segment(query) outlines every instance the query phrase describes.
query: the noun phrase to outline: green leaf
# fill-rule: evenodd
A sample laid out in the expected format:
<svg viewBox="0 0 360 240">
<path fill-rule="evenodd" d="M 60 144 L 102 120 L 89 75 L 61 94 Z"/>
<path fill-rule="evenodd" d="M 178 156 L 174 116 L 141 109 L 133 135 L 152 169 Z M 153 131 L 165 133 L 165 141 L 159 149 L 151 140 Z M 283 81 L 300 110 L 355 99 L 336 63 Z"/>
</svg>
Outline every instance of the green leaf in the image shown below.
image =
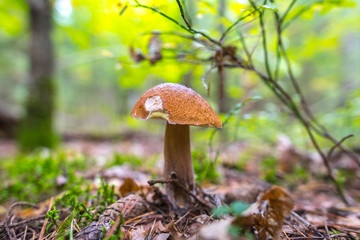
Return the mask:
<svg viewBox="0 0 360 240">
<path fill-rule="evenodd" d="M 212 214 L 213 214 L 215 218 L 219 218 L 230 213 L 230 208 L 226 206 L 219 206 L 221 207 L 216 207 L 218 208 L 214 209 Z"/>
<path fill-rule="evenodd" d="M 235 201 L 237 202 L 233 202 L 230 207 L 232 211 L 235 215 L 239 215 L 246 210 L 249 206 L 249 204 L 245 202 L 239 201 Z"/>
<path fill-rule="evenodd" d="M 70 235 L 70 240 L 73 240 L 73 219 L 71 222 Z"/>
</svg>

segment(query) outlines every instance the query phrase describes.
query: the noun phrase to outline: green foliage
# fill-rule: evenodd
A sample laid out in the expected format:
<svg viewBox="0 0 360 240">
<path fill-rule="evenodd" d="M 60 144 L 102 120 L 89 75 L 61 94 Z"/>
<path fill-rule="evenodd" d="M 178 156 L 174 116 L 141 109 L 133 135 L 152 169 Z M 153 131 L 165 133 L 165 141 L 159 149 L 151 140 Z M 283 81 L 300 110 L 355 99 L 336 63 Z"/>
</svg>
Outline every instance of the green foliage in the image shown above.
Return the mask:
<svg viewBox="0 0 360 240">
<path fill-rule="evenodd" d="M 214 209 L 212 213 L 215 219 L 216 218 L 221 218 L 227 215 L 229 215 L 233 216 L 237 219 L 241 219 L 242 213 L 248 209 L 250 205 L 247 203 L 240 201 L 235 201 L 230 204 L 230 206 L 221 206 Z M 243 235 L 248 239 L 255 239 L 253 234 L 243 231 L 242 227 L 235 223 L 231 223 L 233 224 L 229 227 L 228 232 L 232 237 L 237 238 L 238 238 Z"/>
<path fill-rule="evenodd" d="M 80 155 L 74 155 L 69 152 L 52 152 L 46 149 L 43 149 L 27 155 L 20 155 L 14 158 L 2 159 L 0 162 L 0 202 L 12 200 L 18 201 L 31 199 L 34 202 L 38 202 L 47 198 L 52 195 L 64 190 L 83 184 L 84 180 L 76 174 L 75 169 L 78 171 L 88 168 L 89 160 Z M 60 185 L 57 185 L 57 178 L 61 177 L 67 180 Z"/>
<path fill-rule="evenodd" d="M 100 185 L 95 195 L 92 194 L 90 190 L 90 184 L 86 189 L 84 186 L 78 185 L 73 188 L 68 190 L 64 195 L 56 199 L 52 210 L 47 213 L 47 217 L 50 219 L 52 224 L 47 228 L 56 228 L 57 233 L 57 239 L 67 238 L 67 237 L 71 238 L 73 234 L 73 224 L 76 223 L 81 229 L 94 221 L 98 220 L 99 216 L 103 213 L 105 208 L 115 202 L 116 198 L 114 191 L 114 185 L 110 185 L 102 179 L 100 179 Z M 60 225 L 57 209 L 70 209 L 70 214 L 64 221 L 63 219 Z"/>
<path fill-rule="evenodd" d="M 221 206 L 214 209 L 212 213 L 213 214 L 215 218 L 220 218 L 225 216 L 226 215 L 240 216 L 249 206 L 249 204 L 241 201 L 236 201 L 230 204 L 232 205 L 229 206 Z"/>
<path fill-rule="evenodd" d="M 199 150 L 195 151 L 192 151 L 193 167 L 194 167 L 195 177 L 197 182 L 208 181 L 213 182 L 217 182 L 219 181 L 221 176 L 217 169 L 217 164 L 209 159 L 208 155 L 205 151 Z"/>
<path fill-rule="evenodd" d="M 49 229 L 53 226 L 58 227 L 57 220 L 58 220 L 60 216 L 59 215 L 59 210 L 57 210 L 55 206 L 51 209 L 53 210 L 48 211 L 46 215 L 46 218 L 50 219 L 50 221 L 47 226 L 46 231 L 47 233 Z"/>
<path fill-rule="evenodd" d="M 113 159 L 105 166 L 110 167 L 115 165 L 119 165 L 128 164 L 134 167 L 138 167 L 144 164 L 144 159 L 134 155 L 130 155 L 115 153 Z"/>
<path fill-rule="evenodd" d="M 283 183 L 285 183 L 290 189 L 299 186 L 299 184 L 306 184 L 309 180 L 309 174 L 307 170 L 304 166 L 300 165 L 296 166 L 295 167 L 294 172 L 284 174 L 284 179 Z"/>
<path fill-rule="evenodd" d="M 279 182 L 277 175 L 278 170 L 277 159 L 271 156 L 265 156 L 261 162 L 260 165 L 260 169 L 262 174 L 262 178 L 267 181 L 273 184 L 278 184 Z"/>
<path fill-rule="evenodd" d="M 102 213 L 105 209 L 105 208 L 115 202 L 114 184 L 110 186 L 110 185 L 102 179 L 101 180 L 101 184 L 97 192 L 96 198 L 96 202 L 100 212 Z"/>
</svg>

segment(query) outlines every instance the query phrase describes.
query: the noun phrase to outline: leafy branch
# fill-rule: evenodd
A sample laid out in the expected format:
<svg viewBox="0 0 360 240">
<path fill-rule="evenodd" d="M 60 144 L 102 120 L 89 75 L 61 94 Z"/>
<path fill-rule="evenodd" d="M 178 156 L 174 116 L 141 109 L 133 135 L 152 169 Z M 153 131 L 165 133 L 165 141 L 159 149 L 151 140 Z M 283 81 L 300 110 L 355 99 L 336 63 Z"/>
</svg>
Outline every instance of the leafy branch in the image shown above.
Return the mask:
<svg viewBox="0 0 360 240">
<path fill-rule="evenodd" d="M 349 203 L 342 188 L 338 183 L 337 177 L 334 173 L 329 161 L 331 153 L 337 148 L 348 155 L 360 167 L 360 162 L 356 155 L 346 148 L 342 143 L 351 136 L 345 137 L 339 141 L 334 138 L 324 126 L 319 123 L 310 110 L 300 87 L 293 73 L 291 63 L 283 43 L 282 36 L 283 31 L 291 23 L 314 5 L 324 2 L 323 0 L 316 1 L 302 7 L 298 10 L 293 10 L 298 0 L 292 0 L 281 17 L 278 10 L 275 6 L 274 0 L 267 4 L 267 0 L 263 1 L 263 6 L 257 6 L 253 0 L 249 0 L 252 9 L 248 14 L 241 16 L 223 32 L 218 40 L 204 33 L 193 28 L 190 24 L 184 13 L 184 9 L 179 0 L 176 1 L 179 9 L 180 15 L 186 25 L 182 24 L 173 18 L 155 8 L 140 4 L 137 0 L 133 0 L 137 3 L 136 7 L 146 8 L 163 16 L 185 30 L 190 36 L 178 34 L 176 35 L 190 39 L 196 39 L 195 34 L 199 34 L 205 38 L 204 40 L 209 42 L 203 46 L 214 52 L 214 57 L 206 60 L 211 63 L 211 68 L 218 67 L 220 73 L 226 68 L 240 68 L 254 72 L 273 93 L 284 105 L 299 121 L 305 129 L 314 147 L 321 157 L 326 169 L 329 177 L 335 185 L 341 197 L 345 203 Z M 259 26 L 261 30 L 262 48 L 266 73 L 261 72 L 255 65 L 245 39 L 241 32 L 239 41 L 248 59 L 249 60 L 245 61 L 233 51 L 229 51 L 223 44 L 229 32 L 235 28 L 239 23 L 255 13 L 259 14 Z M 275 19 L 275 23 L 277 38 L 277 47 L 275 68 L 273 71 L 270 66 L 266 29 L 264 17 L 267 10 L 271 10 Z M 298 105 L 290 92 L 278 83 L 280 63 L 283 59 L 286 66 L 288 79 L 297 96 L 301 99 Z M 315 134 L 328 140 L 334 144 L 327 155 L 324 153 L 316 139 Z M 288 17 L 292 14 L 291 18 Z"/>
</svg>

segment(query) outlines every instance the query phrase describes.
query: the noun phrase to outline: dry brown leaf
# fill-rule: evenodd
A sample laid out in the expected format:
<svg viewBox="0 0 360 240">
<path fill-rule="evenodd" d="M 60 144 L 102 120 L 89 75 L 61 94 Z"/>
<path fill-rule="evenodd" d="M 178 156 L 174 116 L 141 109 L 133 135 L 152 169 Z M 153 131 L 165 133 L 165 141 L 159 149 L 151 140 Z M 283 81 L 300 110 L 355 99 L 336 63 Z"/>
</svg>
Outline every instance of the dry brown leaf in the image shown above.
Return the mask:
<svg viewBox="0 0 360 240">
<path fill-rule="evenodd" d="M 294 202 L 290 195 L 286 191 L 286 190 L 278 186 L 273 186 L 260 198 L 259 207 L 259 212 L 256 216 L 255 225 L 259 231 L 259 235 L 261 239 L 267 239 L 269 234 L 274 239 L 279 239 L 280 234 L 283 223 L 286 216 L 290 213 L 294 206 Z"/>
<path fill-rule="evenodd" d="M 140 188 L 132 178 L 125 178 L 123 183 L 120 187 L 120 192 L 121 196 L 124 196 L 129 193 L 138 191 Z"/>
<path fill-rule="evenodd" d="M 33 208 L 29 208 L 22 210 L 19 211 L 15 214 L 19 217 L 26 218 L 24 219 L 28 218 L 42 214 L 47 212 L 48 207 L 49 209 L 49 204 L 51 204 L 51 200 L 52 198 L 56 199 L 61 197 L 67 192 L 62 192 L 54 196 L 39 203 L 37 209 Z"/>
<path fill-rule="evenodd" d="M 284 220 L 286 216 L 290 213 L 294 206 L 294 202 L 290 195 L 286 191 L 286 190 L 278 186 L 273 186 L 259 197 L 258 201 L 250 206 L 242 215 L 241 217 L 236 219 L 232 224 L 239 225 L 246 230 L 250 230 L 252 226 L 255 226 L 258 231 L 258 235 L 261 240 L 272 238 L 273 239 L 279 239 Z"/>
</svg>

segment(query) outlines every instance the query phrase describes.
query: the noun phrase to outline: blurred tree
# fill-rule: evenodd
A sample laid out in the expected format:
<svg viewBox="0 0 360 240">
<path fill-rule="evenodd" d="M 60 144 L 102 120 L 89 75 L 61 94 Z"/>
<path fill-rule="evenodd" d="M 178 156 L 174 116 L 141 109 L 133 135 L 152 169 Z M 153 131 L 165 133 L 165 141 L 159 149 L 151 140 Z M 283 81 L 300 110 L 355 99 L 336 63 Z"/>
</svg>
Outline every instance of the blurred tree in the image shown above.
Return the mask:
<svg viewBox="0 0 360 240">
<path fill-rule="evenodd" d="M 23 121 L 19 136 L 20 144 L 23 150 L 30 150 L 39 147 L 54 147 L 56 143 L 56 139 L 53 127 L 54 95 L 55 90 L 53 78 L 54 61 L 53 58 L 53 50 L 50 36 L 52 25 L 52 10 L 49 0 L 28 0 L 29 10 L 31 36 L 29 53 L 30 61 L 30 70 L 28 90 L 28 95 L 26 105 L 26 114 Z"/>
</svg>

